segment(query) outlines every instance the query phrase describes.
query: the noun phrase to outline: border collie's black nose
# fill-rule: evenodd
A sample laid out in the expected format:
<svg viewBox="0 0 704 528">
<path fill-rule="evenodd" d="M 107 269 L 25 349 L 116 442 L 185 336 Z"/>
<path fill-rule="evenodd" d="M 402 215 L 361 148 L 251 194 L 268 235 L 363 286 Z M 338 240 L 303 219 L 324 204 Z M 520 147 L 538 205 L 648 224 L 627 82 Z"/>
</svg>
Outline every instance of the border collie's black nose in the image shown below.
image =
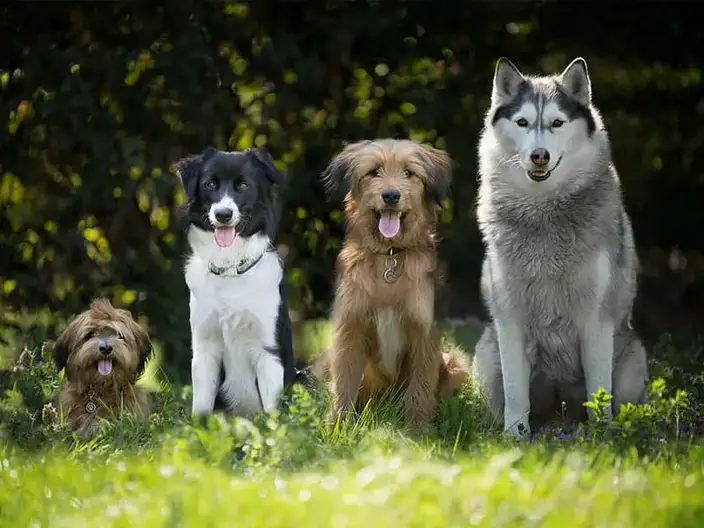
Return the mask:
<svg viewBox="0 0 704 528">
<path fill-rule="evenodd" d="M 99 350 L 102 354 L 107 355 L 109 355 L 112 351 L 112 347 L 110 344 L 106 343 L 101 343 L 99 346 Z"/>
<path fill-rule="evenodd" d="M 228 208 L 222 208 L 215 210 L 214 215 L 217 221 L 224 224 L 230 222 L 233 216 L 233 211 Z"/>
<path fill-rule="evenodd" d="M 550 155 L 547 149 L 543 148 L 537 148 L 532 152 L 530 157 L 532 162 L 537 165 L 544 165 L 548 163 L 550 159 Z"/>
<path fill-rule="evenodd" d="M 395 205 L 399 202 L 401 195 L 400 191 L 393 189 L 389 189 L 382 192 L 382 198 L 387 205 Z"/>
</svg>

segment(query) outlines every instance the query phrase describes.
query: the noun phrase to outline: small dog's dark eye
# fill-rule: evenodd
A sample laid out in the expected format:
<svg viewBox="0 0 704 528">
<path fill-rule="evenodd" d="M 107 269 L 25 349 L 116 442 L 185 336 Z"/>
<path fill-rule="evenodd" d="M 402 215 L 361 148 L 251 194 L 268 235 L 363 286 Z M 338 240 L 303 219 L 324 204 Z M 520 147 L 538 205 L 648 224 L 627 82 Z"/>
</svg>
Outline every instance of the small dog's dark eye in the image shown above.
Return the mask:
<svg viewBox="0 0 704 528">
<path fill-rule="evenodd" d="M 408 169 L 404 169 L 404 174 L 407 178 L 411 178 L 409 177 L 413 176 L 413 172 Z"/>
<path fill-rule="evenodd" d="M 90 332 L 86 334 L 85 339 L 87 340 L 91 339 L 94 335 L 94 332 Z"/>
<path fill-rule="evenodd" d="M 561 127 L 564 123 L 564 121 L 559 119 L 556 119 L 552 121 L 552 126 L 553 128 L 557 128 Z"/>
<path fill-rule="evenodd" d="M 248 184 L 244 182 L 242 182 L 238 184 L 237 188 L 239 191 L 243 191 L 247 189 L 248 188 Z"/>
<path fill-rule="evenodd" d="M 376 177 L 380 176 L 380 172 L 379 168 L 374 168 L 376 169 L 372 169 L 369 174 L 374 177 Z"/>
<path fill-rule="evenodd" d="M 526 119 L 525 118 L 521 118 L 517 120 L 516 123 L 519 127 L 527 127 L 528 125 L 528 123 Z"/>
<path fill-rule="evenodd" d="M 205 187 L 210 190 L 214 190 L 217 186 L 215 181 L 214 180 L 210 180 L 205 183 Z"/>
<path fill-rule="evenodd" d="M 124 340 L 124 335 L 122 333 L 118 333 L 118 339 L 123 340 Z"/>
</svg>

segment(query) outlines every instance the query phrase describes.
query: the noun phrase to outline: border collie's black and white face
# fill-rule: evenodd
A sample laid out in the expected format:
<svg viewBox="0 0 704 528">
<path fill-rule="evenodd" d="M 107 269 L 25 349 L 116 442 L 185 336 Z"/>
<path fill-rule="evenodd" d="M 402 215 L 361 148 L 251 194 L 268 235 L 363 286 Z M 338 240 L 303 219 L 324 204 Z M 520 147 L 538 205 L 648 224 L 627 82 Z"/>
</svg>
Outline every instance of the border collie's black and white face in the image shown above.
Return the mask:
<svg viewBox="0 0 704 528">
<path fill-rule="evenodd" d="M 231 247 L 237 236 L 248 238 L 258 233 L 274 240 L 280 212 L 280 206 L 277 187 L 283 183 L 284 177 L 276 168 L 270 155 L 266 152 L 253 150 L 227 152 L 208 147 L 201 154 L 189 156 L 178 161 L 174 167 L 180 177 L 188 199 L 185 209 L 188 224 L 203 230 L 214 232 L 215 241 L 219 247 Z"/>
</svg>

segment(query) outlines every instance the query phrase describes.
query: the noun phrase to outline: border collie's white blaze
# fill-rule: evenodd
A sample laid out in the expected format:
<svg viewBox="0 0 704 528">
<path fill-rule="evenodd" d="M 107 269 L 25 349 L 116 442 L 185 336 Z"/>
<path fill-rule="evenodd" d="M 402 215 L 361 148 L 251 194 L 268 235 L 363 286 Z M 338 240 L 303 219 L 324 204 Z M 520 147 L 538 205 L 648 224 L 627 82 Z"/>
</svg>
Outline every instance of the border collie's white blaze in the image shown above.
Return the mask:
<svg viewBox="0 0 704 528">
<path fill-rule="evenodd" d="M 290 323 L 283 285 L 283 265 L 272 246 L 279 217 L 278 187 L 283 181 L 283 176 L 276 170 L 268 154 L 250 150 L 242 152 L 224 152 L 209 148 L 201 154 L 180 160 L 175 166 L 190 200 L 185 207 L 189 245 L 192 251 L 184 274 L 190 291 L 190 319 L 193 354 L 192 362 L 193 414 L 208 414 L 214 410 L 218 396 L 228 411 L 247 417 L 261 410 L 268 412 L 276 407 L 284 387 L 293 381 L 295 374 Z"/>
</svg>

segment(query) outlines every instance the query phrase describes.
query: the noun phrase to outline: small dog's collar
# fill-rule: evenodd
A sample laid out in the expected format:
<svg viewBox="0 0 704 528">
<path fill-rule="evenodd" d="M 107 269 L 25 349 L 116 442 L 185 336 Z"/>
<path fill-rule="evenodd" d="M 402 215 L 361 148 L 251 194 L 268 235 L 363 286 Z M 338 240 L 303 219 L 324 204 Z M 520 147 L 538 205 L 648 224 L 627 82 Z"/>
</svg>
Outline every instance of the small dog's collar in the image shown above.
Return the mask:
<svg viewBox="0 0 704 528">
<path fill-rule="evenodd" d="M 228 277 L 235 277 L 243 275 L 254 267 L 263 258 L 264 254 L 273 250 L 273 248 L 269 248 L 263 253 L 255 259 L 244 259 L 236 263 L 230 264 L 223 266 L 216 266 L 211 260 L 208 267 L 209 272 L 217 276 Z"/>
</svg>

